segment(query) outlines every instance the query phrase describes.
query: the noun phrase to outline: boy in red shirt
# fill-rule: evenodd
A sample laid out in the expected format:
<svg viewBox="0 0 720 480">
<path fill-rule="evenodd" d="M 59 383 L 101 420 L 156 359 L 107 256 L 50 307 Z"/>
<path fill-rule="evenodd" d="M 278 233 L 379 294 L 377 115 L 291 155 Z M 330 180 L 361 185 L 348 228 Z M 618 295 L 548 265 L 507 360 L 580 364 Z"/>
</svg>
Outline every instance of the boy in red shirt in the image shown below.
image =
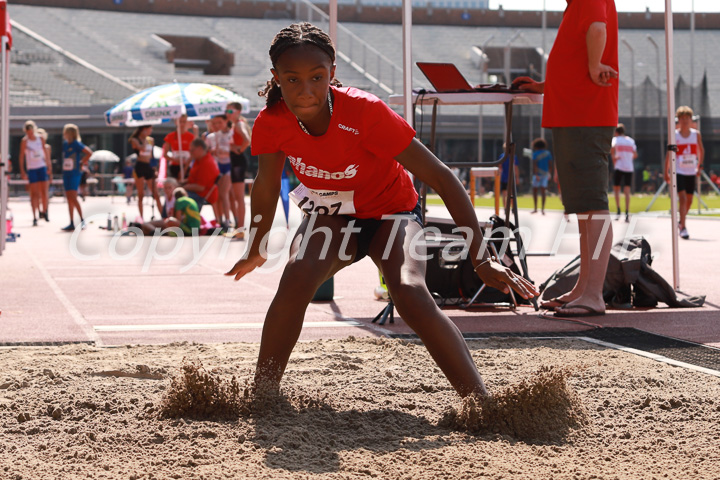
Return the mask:
<svg viewBox="0 0 720 480">
<path fill-rule="evenodd" d="M 569 292 L 542 305 L 548 308 L 554 308 L 556 317 L 581 317 L 605 315 L 605 304 L 602 293 L 612 241 L 612 227 L 610 223 L 607 193 L 608 180 L 608 160 L 614 130 L 618 123 L 618 23 L 614 0 L 567 0 L 567 6 L 554 44 L 548 59 L 546 81 L 541 84 L 525 76 L 513 81 L 514 86 L 526 91 L 544 94 L 543 127 L 552 129 L 555 159 L 565 212 L 578 214 L 580 237 L 581 266 L 577 285 Z"/>
<path fill-rule="evenodd" d="M 217 182 L 220 176 L 219 168 L 214 158 L 210 153 L 207 145 L 204 140 L 198 138 L 192 141 L 190 148 L 190 153 L 194 161 L 189 173 L 187 180 L 182 186 L 187 192 L 189 197 L 195 200 L 200 210 L 205 203 L 216 204 L 218 199 L 218 193 Z"/>
<path fill-rule="evenodd" d="M 182 173 L 186 174 L 190 164 L 190 155 L 189 151 L 191 142 L 195 139 L 195 135 L 189 131 L 189 127 L 187 115 L 183 113 L 176 121 L 181 133 L 181 142 L 178 142 L 178 135 L 176 130 L 165 136 L 163 146 L 163 156 L 168 160 L 168 176 L 183 180 L 181 173 L 181 165 L 186 169 Z"/>
<path fill-rule="evenodd" d="M 464 188 L 455 175 L 415 138 L 413 129 L 377 97 L 353 88 L 340 88 L 335 79 L 335 50 L 328 35 L 309 23 L 289 25 L 276 36 L 270 49 L 273 76 L 266 89 L 267 105 L 254 122 L 252 151 L 259 156 L 259 171 L 252 190 L 250 244 L 244 257 L 226 274 L 238 280 L 267 261 L 262 252 L 274 218 L 286 157 L 302 183 L 293 193 L 293 198 L 306 215 L 291 245 L 290 258 L 265 321 L 255 377 L 256 387 L 276 390 L 302 328 L 304 312 L 319 286 L 338 271 L 368 254 L 381 270 L 399 314 L 416 332 L 460 396 L 488 394 L 460 332 L 435 303 L 425 284 L 425 261 L 419 258 L 417 240 L 423 234 L 418 198 L 406 168 L 440 194 L 458 226 L 468 232 L 469 251 L 477 272 L 488 285 L 507 292 L 512 288 L 525 298 L 538 295 L 533 285 L 492 259 L 482 244 L 482 233 Z M 383 221 L 384 215 L 402 214 L 391 221 Z"/>
</svg>

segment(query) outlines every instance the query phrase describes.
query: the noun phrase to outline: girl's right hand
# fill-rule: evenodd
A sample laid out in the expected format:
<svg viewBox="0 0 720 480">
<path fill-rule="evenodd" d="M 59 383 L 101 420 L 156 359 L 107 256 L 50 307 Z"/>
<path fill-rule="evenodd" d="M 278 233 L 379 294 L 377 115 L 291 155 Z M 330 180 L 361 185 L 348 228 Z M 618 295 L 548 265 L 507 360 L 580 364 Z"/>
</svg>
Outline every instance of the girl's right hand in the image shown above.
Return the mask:
<svg viewBox="0 0 720 480">
<path fill-rule="evenodd" d="M 243 258 L 236 263 L 231 270 L 224 274 L 227 276 L 235 277 L 235 281 L 237 281 L 257 268 L 263 265 L 268 260 L 259 254 L 247 258 Z"/>
</svg>

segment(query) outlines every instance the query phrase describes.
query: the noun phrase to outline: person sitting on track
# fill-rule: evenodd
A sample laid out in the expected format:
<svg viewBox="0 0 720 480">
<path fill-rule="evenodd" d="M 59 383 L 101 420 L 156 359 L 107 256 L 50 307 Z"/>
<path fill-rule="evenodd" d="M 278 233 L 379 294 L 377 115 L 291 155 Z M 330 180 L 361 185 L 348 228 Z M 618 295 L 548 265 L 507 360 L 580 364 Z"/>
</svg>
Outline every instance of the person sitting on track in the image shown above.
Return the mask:
<svg viewBox="0 0 720 480">
<path fill-rule="evenodd" d="M 423 236 L 419 201 L 408 170 L 440 195 L 457 225 L 465 231 L 474 269 L 487 285 L 509 293 L 510 287 L 525 299 L 539 295 L 531 283 L 492 259 L 482 243 L 482 232 L 466 191 L 453 173 L 415 138 L 415 131 L 378 97 L 354 88 L 340 88 L 335 77 L 335 50 L 329 35 L 309 23 L 293 24 L 278 33 L 269 48 L 273 74 L 264 92 L 268 103 L 254 123 L 252 152 L 259 156 L 259 169 L 251 196 L 251 240 L 245 255 L 225 274 L 238 280 L 265 263 L 264 244 L 274 220 L 286 157 L 302 183 L 291 195 L 306 215 L 292 242 L 290 257 L 265 320 L 254 382 L 258 390 L 277 391 L 291 353 L 302 329 L 305 311 L 319 286 L 341 269 L 369 255 L 382 272 L 397 311 L 420 338 L 459 395 L 487 395 L 486 388 L 459 329 L 437 306 L 425 283 L 424 247 L 416 241 Z M 391 222 L 381 219 L 395 213 Z"/>
<path fill-rule="evenodd" d="M 187 192 L 189 197 L 196 201 L 199 209 L 203 207 L 205 203 L 209 203 L 214 206 L 217 202 L 219 196 L 217 183 L 220 177 L 220 171 L 214 158 L 209 152 L 208 146 L 204 140 L 197 138 L 190 144 L 190 152 L 193 163 L 187 179 L 182 185 Z"/>
<path fill-rule="evenodd" d="M 159 230 L 165 230 L 171 228 L 180 228 L 185 235 L 198 235 L 201 224 L 201 219 L 197 203 L 190 197 L 185 189 L 179 187 L 172 192 L 172 196 L 175 200 L 172 215 L 160 220 L 143 223 L 131 223 L 129 226 L 139 228 L 145 235 L 152 235 Z"/>
</svg>

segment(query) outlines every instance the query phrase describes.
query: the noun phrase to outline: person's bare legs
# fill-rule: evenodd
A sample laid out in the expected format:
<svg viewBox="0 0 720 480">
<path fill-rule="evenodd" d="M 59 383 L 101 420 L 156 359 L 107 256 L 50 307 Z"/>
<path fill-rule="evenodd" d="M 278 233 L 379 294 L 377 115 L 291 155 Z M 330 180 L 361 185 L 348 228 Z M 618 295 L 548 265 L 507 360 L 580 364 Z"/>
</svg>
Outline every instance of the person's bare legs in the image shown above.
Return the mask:
<svg viewBox="0 0 720 480">
<path fill-rule="evenodd" d="M 39 193 L 38 189 L 39 183 L 29 183 L 29 190 L 31 206 L 34 224 L 37 222 L 36 211 L 38 212 L 40 211 L 39 202 Z"/>
<path fill-rule="evenodd" d="M 306 309 L 320 285 L 342 268 L 352 263 L 357 248 L 356 239 L 352 235 L 347 247 L 347 255 L 352 259 L 340 260 L 339 253 L 344 235 L 339 231 L 349 223 L 344 217 L 317 215 L 312 232 L 307 231 L 310 217 L 305 217 L 293 241 L 290 252 L 290 258 L 285 268 L 276 294 L 267 313 L 263 328 L 259 355 L 255 375 L 255 386 L 261 390 L 277 390 L 291 353 L 300 335 Z M 322 230 L 317 230 L 322 227 L 328 227 L 332 233 L 326 257 L 320 257 L 327 237 Z M 299 250 L 305 237 L 306 247 L 301 257 Z"/>
<path fill-rule="evenodd" d="M 412 220 L 397 220 L 400 224 L 396 237 L 392 239 L 393 221 L 385 221 L 375 236 L 370 247 L 370 256 L 381 270 L 394 304 L 400 316 L 418 335 L 439 367 L 460 396 L 464 397 L 472 394 L 487 395 L 487 390 L 479 373 L 464 339 L 456 326 L 438 307 L 428 290 L 425 280 L 426 262 L 413 256 L 411 247 L 412 239 L 422 228 Z M 383 258 L 388 242 L 392 242 L 387 258 Z M 424 249 L 418 245 L 415 251 L 424 255 Z"/>
<path fill-rule="evenodd" d="M 541 211 L 543 215 L 545 214 L 546 196 L 546 190 L 548 190 L 544 187 L 541 187 L 540 192 L 541 190 Z"/>
<path fill-rule="evenodd" d="M 226 222 L 225 223 L 229 224 L 230 220 L 230 199 L 231 179 L 229 174 L 224 174 L 218 184 L 221 213 L 223 219 L 220 223 Z"/>
<path fill-rule="evenodd" d="M 631 198 L 631 187 L 628 185 L 624 187 L 625 201 L 625 205 L 626 219 L 627 221 L 627 215 L 629 215 L 629 210 Z"/>
<path fill-rule="evenodd" d="M 587 310 L 580 308 L 573 308 L 573 305 L 583 305 L 599 312 L 605 312 L 605 303 L 603 297 L 603 289 L 612 243 L 612 225 L 610 221 L 609 210 L 578 213 L 578 221 L 581 234 L 581 269 L 577 284 L 570 293 L 559 298 L 570 302 L 562 308 L 563 312 L 569 314 L 586 314 Z"/>
<path fill-rule="evenodd" d="M 139 227 L 144 235 L 152 235 L 158 230 L 166 229 L 175 227 L 180 228 L 180 223 L 175 217 L 169 217 L 165 219 L 141 223 Z"/>
<path fill-rule="evenodd" d="M 82 210 L 78 198 L 78 191 L 74 190 L 66 190 L 66 197 L 68 205 L 70 220 L 70 224 L 74 224 L 74 212 L 76 209 L 82 222 L 83 217 Z"/>
<path fill-rule="evenodd" d="M 157 184 L 157 177 L 153 178 L 155 179 L 149 181 L 151 186 L 151 192 L 155 202 L 155 204 L 157 208 L 158 214 L 161 215 L 162 209 L 162 205 L 159 194 L 159 190 Z"/>
<path fill-rule="evenodd" d="M 680 229 L 686 228 L 686 218 L 689 211 L 691 207 L 693 199 L 693 194 L 688 194 L 684 191 L 678 192 L 679 200 L 680 227 Z"/>
<path fill-rule="evenodd" d="M 41 204 L 43 208 L 43 212 L 47 217 L 49 205 L 49 197 L 48 193 L 49 187 L 49 181 L 44 181 L 39 183 L 39 187 L 41 200 Z"/>
<path fill-rule="evenodd" d="M 143 204 L 145 189 L 145 179 L 141 177 L 136 177 L 135 181 L 136 191 L 137 189 L 138 202 L 139 216 L 144 219 L 144 214 L 143 210 L 144 206 Z"/>
<path fill-rule="evenodd" d="M 236 221 L 236 228 L 243 230 L 244 229 L 245 209 L 245 182 L 236 182 L 232 184 L 232 192 L 234 196 L 234 214 Z"/>
<path fill-rule="evenodd" d="M 621 213 L 620 192 L 621 187 L 618 185 L 614 186 L 613 187 L 613 191 L 617 210 L 618 216 L 618 220 Z"/>
<path fill-rule="evenodd" d="M 533 187 L 532 190 L 533 193 L 534 209 L 531 213 L 537 213 L 538 209 L 537 210 L 538 196 L 538 187 Z"/>
</svg>

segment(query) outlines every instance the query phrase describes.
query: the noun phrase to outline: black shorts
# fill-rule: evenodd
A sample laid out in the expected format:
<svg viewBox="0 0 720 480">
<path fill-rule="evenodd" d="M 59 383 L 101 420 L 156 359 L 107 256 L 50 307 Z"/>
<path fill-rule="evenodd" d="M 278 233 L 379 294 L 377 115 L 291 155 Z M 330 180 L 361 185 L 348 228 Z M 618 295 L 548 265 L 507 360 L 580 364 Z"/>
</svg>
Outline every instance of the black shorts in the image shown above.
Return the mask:
<svg viewBox="0 0 720 480">
<path fill-rule="evenodd" d="M 354 228 L 360 228 L 360 232 L 357 233 L 357 249 L 353 264 L 359 261 L 369 254 L 370 245 L 375 235 L 384 222 L 391 219 L 381 220 L 383 219 L 361 219 L 348 215 L 344 216 L 349 220 L 354 220 Z M 398 212 L 394 215 L 406 215 L 416 222 L 423 228 L 422 211 L 420 201 L 417 204 L 411 211 L 404 211 Z"/>
<path fill-rule="evenodd" d="M 624 186 L 631 187 L 632 185 L 632 180 L 633 172 L 627 172 L 616 170 L 614 172 L 613 182 L 614 186 L 619 187 L 626 187 Z"/>
<path fill-rule="evenodd" d="M 138 161 L 136 161 L 134 169 L 135 174 L 136 178 L 143 178 L 146 180 L 152 180 L 156 177 L 155 171 L 150 165 L 149 163 Z"/>
<path fill-rule="evenodd" d="M 248 161 L 247 157 L 244 152 L 239 154 L 231 152 L 230 154 L 231 164 L 231 179 L 232 183 L 243 183 L 245 180 L 246 173 L 248 165 Z"/>
<path fill-rule="evenodd" d="M 180 177 L 180 173 L 181 169 L 179 163 L 178 165 L 170 164 L 168 167 L 168 176 L 177 179 L 181 178 Z"/>
<path fill-rule="evenodd" d="M 677 174 L 677 189 L 679 193 L 683 191 L 690 195 L 694 194 L 696 183 L 696 175 L 687 175 Z"/>
</svg>

